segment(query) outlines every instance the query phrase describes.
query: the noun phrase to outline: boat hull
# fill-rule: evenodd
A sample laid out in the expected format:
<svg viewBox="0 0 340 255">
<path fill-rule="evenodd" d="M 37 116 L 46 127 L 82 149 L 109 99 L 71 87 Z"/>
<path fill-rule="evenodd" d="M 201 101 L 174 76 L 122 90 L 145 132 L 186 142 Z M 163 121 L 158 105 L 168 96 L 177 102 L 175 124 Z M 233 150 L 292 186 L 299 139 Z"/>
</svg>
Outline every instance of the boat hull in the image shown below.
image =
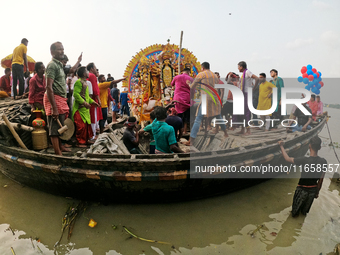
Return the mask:
<svg viewBox="0 0 340 255">
<path fill-rule="evenodd" d="M 190 163 L 210 162 L 228 162 L 239 167 L 243 165 L 252 165 L 267 164 L 276 165 L 285 164 L 276 140 L 271 143 L 256 147 L 252 146 L 246 147 L 241 150 L 227 150 L 216 153 L 212 152 L 197 153 L 178 155 L 120 155 L 107 158 L 91 158 L 67 157 L 43 154 L 14 147 L 7 147 L 0 144 L 0 171 L 9 178 L 23 185 L 57 195 L 79 199 L 113 202 L 133 203 L 160 202 L 177 201 L 195 199 L 228 193 L 260 183 L 271 178 L 277 177 L 280 173 L 275 173 L 264 176 L 259 175 L 255 178 L 249 179 L 246 174 L 236 179 L 231 176 L 227 178 L 217 178 L 220 176 L 198 175 L 194 172 L 190 173 Z M 285 146 L 291 156 L 297 157 L 305 155 L 308 149 L 309 139 L 320 132 L 326 122 L 324 119 L 320 124 L 311 130 L 287 142 Z"/>
</svg>

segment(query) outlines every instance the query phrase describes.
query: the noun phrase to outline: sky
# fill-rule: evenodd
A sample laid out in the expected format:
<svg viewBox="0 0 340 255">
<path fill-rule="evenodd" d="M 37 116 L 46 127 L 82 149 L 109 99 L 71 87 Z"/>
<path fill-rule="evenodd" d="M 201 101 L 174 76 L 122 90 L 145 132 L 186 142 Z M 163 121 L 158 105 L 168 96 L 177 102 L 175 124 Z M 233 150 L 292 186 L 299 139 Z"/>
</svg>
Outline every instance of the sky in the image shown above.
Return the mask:
<svg viewBox="0 0 340 255">
<path fill-rule="evenodd" d="M 11 53 L 25 36 L 29 41 L 27 54 L 37 61 L 42 61 L 46 66 L 51 58 L 49 47 L 55 41 L 62 42 L 70 64 L 74 64 L 82 51 L 83 53 L 83 66 L 94 61 L 101 74 L 110 74 L 117 79 L 122 77 L 127 64 L 134 55 L 142 49 L 154 44 L 166 44 L 169 38 L 171 43 L 179 44 L 181 31 L 183 31 L 183 46 L 193 53 L 201 63 L 205 61 L 210 63 L 212 71 L 218 71 L 223 78 L 230 71 L 237 72 L 237 62 L 246 61 L 249 69 L 255 74 L 265 72 L 269 77 L 269 71 L 273 68 L 277 69 L 281 78 L 297 78 L 300 74 L 301 67 L 310 64 L 322 73 L 322 78 L 338 78 L 332 83 L 321 88 L 321 95 L 330 103 L 340 102 L 334 92 L 340 92 L 339 72 L 340 68 L 340 0 L 324 0 L 276 1 L 268 0 L 220 1 L 184 0 L 180 1 L 128 0 L 123 1 L 109 0 L 88 1 L 84 0 L 55 1 L 35 0 L 29 1 L 15 0 L 0 3 L 3 31 L 0 42 L 0 59 Z"/>
</svg>

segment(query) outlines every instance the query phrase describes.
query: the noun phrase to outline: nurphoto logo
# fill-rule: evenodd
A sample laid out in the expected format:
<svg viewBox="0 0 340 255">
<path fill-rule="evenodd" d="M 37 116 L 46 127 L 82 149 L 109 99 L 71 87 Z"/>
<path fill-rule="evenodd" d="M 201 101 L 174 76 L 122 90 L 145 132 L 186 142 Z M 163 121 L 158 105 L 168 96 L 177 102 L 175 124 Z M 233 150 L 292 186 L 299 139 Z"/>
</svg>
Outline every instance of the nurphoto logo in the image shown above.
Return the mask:
<svg viewBox="0 0 340 255">
<path fill-rule="evenodd" d="M 311 95 L 310 91 L 304 88 L 281 88 L 281 115 L 286 115 L 287 104 L 291 104 L 296 106 L 297 108 L 301 110 L 303 114 L 308 115 L 312 114 L 307 110 L 303 104 L 308 102 Z M 244 115 L 244 97 L 243 93 L 240 88 L 232 85 L 224 84 L 215 84 L 215 89 L 227 89 L 231 91 L 233 95 L 233 115 Z M 258 110 L 253 107 L 252 100 L 252 88 L 248 88 L 248 105 L 249 111 L 255 115 L 260 116 L 268 115 L 273 113 L 277 106 L 277 88 L 273 88 L 273 92 L 272 105 L 270 109 L 266 110 Z M 245 118 L 242 122 L 233 122 L 230 120 L 230 125 L 236 124 L 239 125 L 254 127 L 261 127 L 264 125 L 264 121 L 260 119 L 250 119 L 247 124 Z M 202 115 L 206 115 L 207 111 L 207 94 L 212 98 L 216 106 L 216 101 L 211 93 L 201 94 L 201 111 Z M 297 93 L 304 94 L 304 98 L 296 99 L 288 99 L 287 96 L 288 93 Z M 228 124 L 228 119 L 227 121 L 223 115 L 223 119 L 213 119 L 213 126 L 217 125 Z M 296 126 L 297 124 L 296 120 L 292 119 L 286 119 L 281 121 L 281 125 L 285 127 L 289 127 L 287 123 L 292 122 L 294 123 L 290 126 Z M 217 91 L 213 88 L 203 83 L 200 84 L 208 87 L 217 97 L 222 106 L 222 101 L 218 95 Z M 266 121 L 270 121 L 273 127 L 275 121 L 280 121 L 280 119 L 266 119 Z M 258 125 L 254 125 L 254 121 L 257 121 Z M 206 92 L 203 88 L 202 90 Z"/>
</svg>

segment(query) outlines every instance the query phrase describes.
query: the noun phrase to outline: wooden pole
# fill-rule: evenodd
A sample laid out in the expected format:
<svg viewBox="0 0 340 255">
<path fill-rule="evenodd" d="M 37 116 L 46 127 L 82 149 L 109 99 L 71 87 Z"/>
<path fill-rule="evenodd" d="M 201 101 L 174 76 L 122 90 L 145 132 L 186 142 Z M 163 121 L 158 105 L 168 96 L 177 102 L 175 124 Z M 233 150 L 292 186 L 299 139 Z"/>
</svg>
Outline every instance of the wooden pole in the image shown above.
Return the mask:
<svg viewBox="0 0 340 255">
<path fill-rule="evenodd" d="M 181 72 L 180 68 L 181 58 L 182 43 L 183 35 L 183 31 L 181 31 L 180 42 L 179 52 L 178 59 L 178 76 Z"/>
<path fill-rule="evenodd" d="M 28 126 L 18 123 L 14 123 L 10 122 L 12 126 L 16 129 L 21 129 L 25 131 L 31 132 L 35 130 L 33 129 L 35 128 Z M 6 125 L 6 123 L 4 121 L 0 121 L 0 125 Z"/>
<path fill-rule="evenodd" d="M 6 115 L 4 114 L 3 113 L 2 117 L 6 124 L 9 129 L 13 135 L 16 140 L 22 148 L 27 150 L 27 148 L 18 135 L 9 121 Z"/>
</svg>

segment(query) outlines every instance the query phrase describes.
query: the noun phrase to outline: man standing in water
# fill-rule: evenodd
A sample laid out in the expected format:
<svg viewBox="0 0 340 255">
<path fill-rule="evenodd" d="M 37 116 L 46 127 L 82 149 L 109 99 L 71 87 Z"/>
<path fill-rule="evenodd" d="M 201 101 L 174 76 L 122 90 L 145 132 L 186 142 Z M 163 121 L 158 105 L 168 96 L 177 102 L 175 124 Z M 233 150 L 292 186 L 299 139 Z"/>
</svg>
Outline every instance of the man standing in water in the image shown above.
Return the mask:
<svg viewBox="0 0 340 255">
<path fill-rule="evenodd" d="M 305 216 L 309 211 L 315 198 L 318 198 L 320 189 L 321 189 L 325 173 L 328 169 L 326 160 L 318 156 L 318 152 L 321 148 L 321 140 L 317 135 L 310 140 L 309 147 L 310 153 L 310 157 L 301 157 L 297 158 L 289 157 L 285 150 L 283 146 L 285 142 L 281 141 L 278 142 L 282 153 L 285 160 L 290 163 L 294 164 L 301 167 L 301 177 L 300 179 L 294 195 L 292 209 L 292 216 L 294 217 L 298 216 L 300 212 Z"/>
<path fill-rule="evenodd" d="M 58 131 L 60 127 L 57 120 L 59 120 L 62 126 L 64 125 L 64 121 L 69 113 L 69 108 L 67 102 L 66 80 L 64 71 L 62 61 L 64 57 L 64 48 L 61 42 L 56 42 L 51 45 L 50 49 L 52 57 L 53 57 L 47 66 L 46 71 L 46 92 L 44 96 L 44 107 L 46 112 L 50 138 L 56 155 L 62 155 L 62 151 L 71 151 L 64 147 L 61 142 L 59 138 L 60 135 Z"/>
</svg>

